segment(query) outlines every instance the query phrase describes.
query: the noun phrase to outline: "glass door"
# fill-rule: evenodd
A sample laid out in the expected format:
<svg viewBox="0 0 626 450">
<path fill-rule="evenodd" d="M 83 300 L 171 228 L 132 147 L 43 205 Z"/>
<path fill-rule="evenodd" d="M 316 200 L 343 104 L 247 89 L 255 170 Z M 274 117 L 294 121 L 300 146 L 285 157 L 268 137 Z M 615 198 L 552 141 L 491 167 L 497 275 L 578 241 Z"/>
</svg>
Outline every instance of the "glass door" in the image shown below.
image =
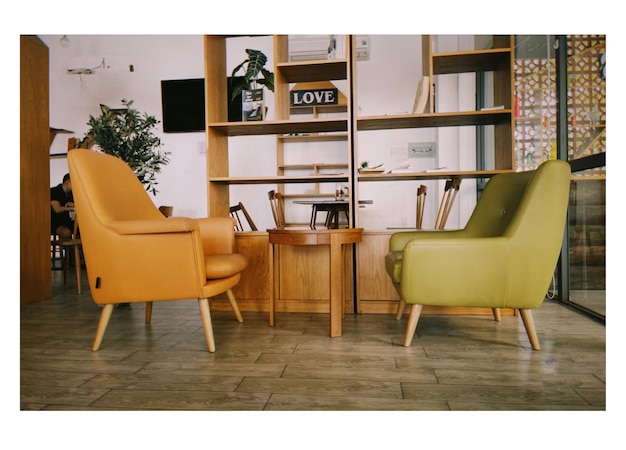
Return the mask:
<svg viewBox="0 0 626 450">
<path fill-rule="evenodd" d="M 567 99 L 567 158 L 572 167 L 568 229 L 569 239 L 569 276 L 568 297 L 563 300 L 577 306 L 595 316 L 605 319 L 606 313 L 606 167 L 605 163 L 606 145 L 606 35 L 569 35 L 559 38 L 567 43 L 566 51 L 567 71 L 566 85 Z"/>
<path fill-rule="evenodd" d="M 544 161 L 557 158 L 569 161 L 572 166 L 572 178 L 566 235 L 561 258 L 550 293 L 560 301 L 583 311 L 601 320 L 605 318 L 606 283 L 605 270 L 605 218 L 606 208 L 605 193 L 606 169 L 605 164 L 606 142 L 606 83 L 605 78 L 606 48 L 604 35 L 576 35 L 562 36 L 540 35 L 517 35 L 516 40 L 515 73 L 516 77 L 515 113 L 516 117 L 515 140 L 516 170 L 532 170 Z"/>
</svg>

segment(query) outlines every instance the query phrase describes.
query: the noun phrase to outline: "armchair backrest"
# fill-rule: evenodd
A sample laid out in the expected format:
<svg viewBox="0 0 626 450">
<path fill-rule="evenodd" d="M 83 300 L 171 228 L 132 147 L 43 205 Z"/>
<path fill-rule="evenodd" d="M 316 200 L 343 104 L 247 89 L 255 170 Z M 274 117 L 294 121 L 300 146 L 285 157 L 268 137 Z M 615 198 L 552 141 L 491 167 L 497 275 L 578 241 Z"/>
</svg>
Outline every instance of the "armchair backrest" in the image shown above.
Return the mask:
<svg viewBox="0 0 626 450">
<path fill-rule="evenodd" d="M 487 184 L 465 228 L 466 237 L 479 237 L 512 236 L 517 233 L 536 235 L 542 222 L 545 228 L 547 221 L 555 224 L 559 233 L 563 231 L 564 221 L 569 193 L 570 167 L 568 163 L 558 160 L 551 160 L 542 164 L 537 170 L 496 175 Z"/>
<path fill-rule="evenodd" d="M 508 288 L 510 293 L 518 293 L 517 298 L 523 298 L 519 293 L 523 292 L 530 298 L 542 300 L 557 262 L 562 244 L 568 205 L 571 168 L 567 162 L 559 160 L 551 160 L 544 163 L 535 171 L 498 175 L 489 181 L 466 227 L 467 236 L 476 237 L 502 236 L 508 238 L 509 251 L 514 261 L 509 278 Z"/>
<path fill-rule="evenodd" d="M 80 171 L 72 174 L 72 184 L 80 184 L 79 192 L 86 192 L 90 193 L 85 199 L 95 215 L 100 221 L 113 220 L 128 220 L 162 218 L 164 217 L 152 201 L 139 180 L 127 163 L 118 158 L 105 154 L 83 149 L 75 149 L 70 151 L 69 159 L 77 160 L 81 167 Z"/>
<path fill-rule="evenodd" d="M 527 186 L 534 172 L 522 172 L 496 175 L 488 181 L 465 228 L 468 237 L 489 237 L 502 236 L 512 220 Z"/>
</svg>

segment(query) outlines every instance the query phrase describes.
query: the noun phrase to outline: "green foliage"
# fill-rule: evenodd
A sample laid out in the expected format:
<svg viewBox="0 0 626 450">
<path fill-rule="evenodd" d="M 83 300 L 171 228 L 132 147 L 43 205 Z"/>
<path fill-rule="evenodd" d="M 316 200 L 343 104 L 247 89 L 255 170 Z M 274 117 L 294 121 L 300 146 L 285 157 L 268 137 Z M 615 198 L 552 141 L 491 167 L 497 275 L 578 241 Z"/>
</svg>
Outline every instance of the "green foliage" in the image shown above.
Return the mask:
<svg viewBox="0 0 626 450">
<path fill-rule="evenodd" d="M 274 73 L 264 68 L 267 62 L 267 58 L 265 54 L 259 50 L 245 49 L 249 57 L 232 70 L 231 77 L 236 77 L 236 73 L 246 65 L 244 77 L 241 81 L 237 82 L 232 78 L 231 79 L 233 90 L 231 101 L 237 97 L 243 90 L 248 89 L 253 82 L 264 86 L 274 93 Z M 260 73 L 263 78 L 258 78 Z"/>
<path fill-rule="evenodd" d="M 83 146 L 90 147 L 94 144 L 98 146 L 102 152 L 118 157 L 127 163 L 135 173 L 147 191 L 154 195 L 158 192 L 155 187 L 158 183 L 156 179 L 156 174 L 160 173 L 161 166 L 169 163 L 169 152 L 159 151 L 162 144 L 160 138 L 154 135 L 152 130 L 158 122 L 156 118 L 145 113 L 141 114 L 137 109 L 132 108 L 133 100 L 121 100 L 125 108 L 120 110 L 113 110 L 101 104 L 101 114 L 98 118 L 90 115 L 88 123 L 90 129 L 85 135 L 83 139 L 77 143 L 77 147 Z"/>
</svg>

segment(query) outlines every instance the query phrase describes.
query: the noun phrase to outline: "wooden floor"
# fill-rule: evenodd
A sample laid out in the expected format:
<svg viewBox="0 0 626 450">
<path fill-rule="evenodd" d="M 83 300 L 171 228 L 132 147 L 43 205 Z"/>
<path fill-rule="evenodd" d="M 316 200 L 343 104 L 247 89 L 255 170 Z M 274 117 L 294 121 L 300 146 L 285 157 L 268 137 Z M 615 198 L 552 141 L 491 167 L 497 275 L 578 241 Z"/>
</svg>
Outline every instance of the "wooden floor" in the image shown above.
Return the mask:
<svg viewBox="0 0 626 450">
<path fill-rule="evenodd" d="M 267 313 L 243 313 L 245 323 L 239 324 L 229 312 L 214 312 L 213 319 L 217 353 L 208 354 L 196 300 L 155 303 L 151 325 L 144 324 L 144 304 L 115 309 L 100 351 L 90 350 L 100 310 L 91 300 L 87 284 L 79 296 L 72 281 L 63 289 L 58 273 L 54 273 L 54 295 L 50 300 L 21 307 L 20 410 L 166 410 L 303 411 L 321 410 L 344 411 L 368 410 L 385 411 L 606 410 L 605 327 L 551 300 L 533 313 L 542 351 L 532 351 L 519 317 L 504 316 L 499 324 L 487 316 L 422 316 L 411 348 L 401 346 L 407 316 L 398 322 L 390 315 L 348 315 L 343 321 L 343 337 L 328 338 L 329 327 L 327 314 L 277 313 L 277 327 L 269 327 Z"/>
</svg>

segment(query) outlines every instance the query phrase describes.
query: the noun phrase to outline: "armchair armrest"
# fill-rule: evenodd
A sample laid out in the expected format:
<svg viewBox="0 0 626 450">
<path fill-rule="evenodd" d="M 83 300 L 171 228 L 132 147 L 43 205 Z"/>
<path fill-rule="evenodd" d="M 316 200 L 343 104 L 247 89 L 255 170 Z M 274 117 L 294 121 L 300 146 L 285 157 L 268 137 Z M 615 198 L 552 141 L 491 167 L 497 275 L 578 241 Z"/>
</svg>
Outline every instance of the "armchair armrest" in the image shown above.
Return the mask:
<svg viewBox="0 0 626 450">
<path fill-rule="evenodd" d="M 155 219 L 123 220 L 125 221 L 114 220 L 106 221 L 104 225 L 120 235 L 152 234 L 171 233 L 190 232 L 198 229 L 198 225 L 195 220 L 186 218 L 171 218 L 167 219 Z"/>
<path fill-rule="evenodd" d="M 397 232 L 392 235 L 389 242 L 389 251 L 391 252 L 403 250 L 408 242 L 415 239 L 446 239 L 463 238 L 467 236 L 465 230 L 420 230 L 418 231 L 413 231 Z"/>
<path fill-rule="evenodd" d="M 510 239 L 503 237 L 486 238 L 448 239 L 439 238 L 431 239 L 414 239 L 408 242 L 403 251 L 400 287 L 402 298 L 408 303 L 449 306 L 465 306 L 506 307 L 506 294 L 510 280 L 511 270 Z"/>
<path fill-rule="evenodd" d="M 199 227 L 202 240 L 204 255 L 227 254 L 233 253 L 235 248 L 235 235 L 234 231 L 235 221 L 232 217 L 213 217 L 209 218 L 204 218 L 194 219 Z"/>
</svg>

